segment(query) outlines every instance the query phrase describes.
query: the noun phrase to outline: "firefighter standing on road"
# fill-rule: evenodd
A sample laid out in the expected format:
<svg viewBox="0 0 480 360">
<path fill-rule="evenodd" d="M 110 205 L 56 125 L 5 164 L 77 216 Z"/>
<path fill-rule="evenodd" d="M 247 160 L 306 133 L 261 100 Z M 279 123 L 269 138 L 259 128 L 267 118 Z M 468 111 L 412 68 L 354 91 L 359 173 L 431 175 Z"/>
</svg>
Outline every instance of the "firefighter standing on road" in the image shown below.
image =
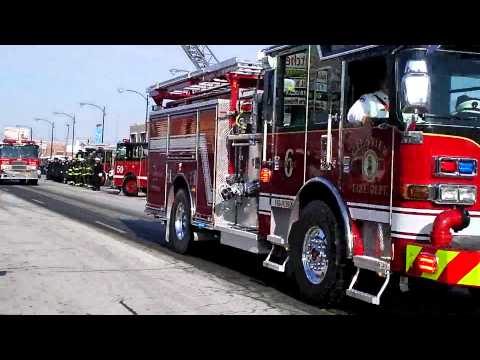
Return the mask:
<svg viewBox="0 0 480 360">
<path fill-rule="evenodd" d="M 78 164 L 76 168 L 77 170 L 76 175 L 76 181 L 75 185 L 78 186 L 83 186 L 84 182 L 83 181 L 83 173 L 84 163 L 85 159 L 81 158 L 80 158 L 78 162 Z"/>
<path fill-rule="evenodd" d="M 73 185 L 74 181 L 73 181 L 74 179 L 73 174 L 74 160 L 69 160 L 67 164 L 67 184 L 72 185 Z"/>
<path fill-rule="evenodd" d="M 96 159 L 95 157 L 95 163 L 93 169 L 93 174 L 91 178 L 93 180 L 91 181 L 93 188 L 93 190 L 96 191 L 100 190 L 100 185 L 102 181 L 102 177 L 104 176 L 103 169 L 103 167 L 101 163 L 101 159 L 97 157 Z"/>
</svg>

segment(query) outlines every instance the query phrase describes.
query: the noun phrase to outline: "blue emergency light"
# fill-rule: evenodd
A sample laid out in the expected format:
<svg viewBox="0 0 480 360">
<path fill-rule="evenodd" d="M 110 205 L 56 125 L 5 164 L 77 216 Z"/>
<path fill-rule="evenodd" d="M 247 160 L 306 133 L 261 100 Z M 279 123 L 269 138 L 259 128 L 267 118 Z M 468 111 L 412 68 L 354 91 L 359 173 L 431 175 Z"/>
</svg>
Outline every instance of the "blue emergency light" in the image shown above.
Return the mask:
<svg viewBox="0 0 480 360">
<path fill-rule="evenodd" d="M 465 175 L 471 175 L 476 173 L 476 162 L 473 160 L 459 160 L 458 163 L 458 170 L 460 174 Z"/>
</svg>

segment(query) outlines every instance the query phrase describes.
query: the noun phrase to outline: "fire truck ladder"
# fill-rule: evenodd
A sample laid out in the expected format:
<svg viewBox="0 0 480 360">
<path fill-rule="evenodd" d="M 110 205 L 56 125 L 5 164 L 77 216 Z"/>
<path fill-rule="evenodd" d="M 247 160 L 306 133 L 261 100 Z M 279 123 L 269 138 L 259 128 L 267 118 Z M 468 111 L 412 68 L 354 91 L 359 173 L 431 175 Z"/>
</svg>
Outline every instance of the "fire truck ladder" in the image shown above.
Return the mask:
<svg viewBox="0 0 480 360">
<path fill-rule="evenodd" d="M 354 256 L 353 260 L 354 264 L 357 268 L 356 274 L 354 276 L 349 287 L 346 291 L 347 296 L 349 296 L 371 304 L 380 305 L 380 298 L 387 286 L 389 282 L 390 278 L 390 263 L 387 261 L 373 257 L 367 256 Z M 362 269 L 376 272 L 380 276 L 385 278 L 385 279 L 380 289 L 376 295 L 361 291 L 353 288 L 357 281 L 360 273 Z"/>
<path fill-rule="evenodd" d="M 218 59 L 216 57 L 207 45 L 181 45 L 182 48 L 192 62 L 198 71 L 199 70 L 204 69 L 212 65 L 219 63 Z"/>
</svg>

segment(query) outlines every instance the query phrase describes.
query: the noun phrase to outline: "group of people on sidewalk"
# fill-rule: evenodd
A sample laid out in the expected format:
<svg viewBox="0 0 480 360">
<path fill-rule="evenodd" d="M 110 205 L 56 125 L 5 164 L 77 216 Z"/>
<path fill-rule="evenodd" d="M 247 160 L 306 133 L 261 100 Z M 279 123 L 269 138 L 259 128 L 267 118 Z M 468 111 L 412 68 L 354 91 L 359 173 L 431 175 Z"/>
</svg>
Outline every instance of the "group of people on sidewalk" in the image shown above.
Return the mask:
<svg viewBox="0 0 480 360">
<path fill-rule="evenodd" d="M 79 158 L 73 160 L 68 168 L 66 176 L 66 183 L 70 185 L 91 187 L 95 191 L 100 190 L 100 186 L 104 183 L 105 177 L 102 164 L 101 159 L 97 157 L 92 163 L 91 159 Z"/>
</svg>

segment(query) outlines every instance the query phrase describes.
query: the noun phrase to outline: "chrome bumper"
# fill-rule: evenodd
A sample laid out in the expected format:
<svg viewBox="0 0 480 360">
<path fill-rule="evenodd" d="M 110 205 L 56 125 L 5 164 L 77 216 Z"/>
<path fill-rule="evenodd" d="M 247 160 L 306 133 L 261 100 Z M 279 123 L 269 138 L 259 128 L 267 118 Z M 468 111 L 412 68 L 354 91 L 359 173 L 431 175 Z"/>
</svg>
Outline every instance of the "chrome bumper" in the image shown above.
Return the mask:
<svg viewBox="0 0 480 360">
<path fill-rule="evenodd" d="M 0 179 L 5 180 L 33 180 L 38 179 L 38 174 L 37 170 L 2 170 L 0 173 Z"/>
</svg>

